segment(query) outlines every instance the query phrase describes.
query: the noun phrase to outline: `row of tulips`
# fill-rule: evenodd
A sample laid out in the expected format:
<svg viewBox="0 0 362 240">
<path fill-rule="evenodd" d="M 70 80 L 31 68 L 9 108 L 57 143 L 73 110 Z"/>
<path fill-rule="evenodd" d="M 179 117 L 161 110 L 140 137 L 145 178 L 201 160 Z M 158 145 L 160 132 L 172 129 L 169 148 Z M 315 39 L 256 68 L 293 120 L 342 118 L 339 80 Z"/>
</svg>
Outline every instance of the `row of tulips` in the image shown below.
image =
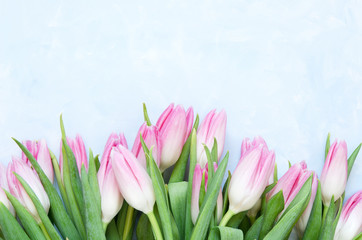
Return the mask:
<svg viewBox="0 0 362 240">
<path fill-rule="evenodd" d="M 23 152 L 21 157 L 14 157 L 7 167 L 0 165 L 0 238 L 9 239 L 158 239 L 288 239 L 294 227 L 300 239 L 362 239 L 362 191 L 357 192 L 343 204 L 346 184 L 361 145 L 347 158 L 347 144 L 343 141 L 330 143 L 330 136 L 327 137 L 325 163 L 319 179 L 316 172 L 307 169 L 305 161 L 294 164 L 278 181 L 274 150 L 270 150 L 263 138 L 243 139 L 241 147 L 241 157 L 233 173 L 229 172 L 224 182 L 229 154 L 222 156 L 225 139 L 227 118 L 225 111 L 208 113 L 200 125 L 198 115 L 195 119 L 193 110 L 171 104 L 161 115 L 154 126 L 151 122 L 144 104 L 144 122 L 138 132 L 131 150 L 123 134 L 111 133 L 100 160 L 89 149 L 88 156 L 82 138 L 78 135 L 75 139 L 67 138 L 61 117 L 62 136 L 59 160 L 48 148 L 44 140 L 20 142 L 14 139 Z"/>
</svg>

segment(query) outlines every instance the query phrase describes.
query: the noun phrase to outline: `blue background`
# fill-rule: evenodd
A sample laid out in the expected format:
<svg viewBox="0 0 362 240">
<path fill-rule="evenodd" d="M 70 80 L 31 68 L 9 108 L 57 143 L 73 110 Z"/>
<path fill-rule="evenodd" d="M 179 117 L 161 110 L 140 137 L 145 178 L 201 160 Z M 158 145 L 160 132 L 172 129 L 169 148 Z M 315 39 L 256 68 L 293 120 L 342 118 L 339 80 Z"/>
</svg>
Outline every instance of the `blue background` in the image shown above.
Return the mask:
<svg viewBox="0 0 362 240">
<path fill-rule="evenodd" d="M 21 152 L 10 138 L 15 137 L 21 140 L 45 138 L 50 148 L 58 155 L 60 142 L 59 115 L 63 113 L 68 135 L 73 137 L 79 132 L 85 140 L 87 148 L 91 146 L 95 153 L 102 153 L 105 142 L 112 131 L 124 132 L 131 147 L 142 120 L 142 101 L 147 103 L 152 121 L 156 122 L 159 115 L 171 102 L 193 107 L 203 118 L 209 110 L 224 108 L 228 115 L 226 149 L 230 151 L 229 169 L 233 169 L 239 158 L 241 141 L 244 137 L 263 136 L 271 148 L 275 150 L 280 175 L 286 171 L 289 159 L 292 163 L 305 160 L 310 168 L 320 173 L 323 165 L 324 146 L 327 133 L 331 131 L 332 137 L 347 140 L 349 155 L 362 140 L 361 84 L 362 80 L 362 2 L 353 0 L 341 1 L 308 0 L 304 1 L 271 0 L 249 1 L 167 1 L 163 2 L 133 1 L 104 1 L 100 2 L 84 1 L 6 1 L 0 0 L 0 160 L 5 163 Z M 347 198 L 361 188 L 362 168 L 362 154 L 357 159 L 347 187 Z"/>
</svg>

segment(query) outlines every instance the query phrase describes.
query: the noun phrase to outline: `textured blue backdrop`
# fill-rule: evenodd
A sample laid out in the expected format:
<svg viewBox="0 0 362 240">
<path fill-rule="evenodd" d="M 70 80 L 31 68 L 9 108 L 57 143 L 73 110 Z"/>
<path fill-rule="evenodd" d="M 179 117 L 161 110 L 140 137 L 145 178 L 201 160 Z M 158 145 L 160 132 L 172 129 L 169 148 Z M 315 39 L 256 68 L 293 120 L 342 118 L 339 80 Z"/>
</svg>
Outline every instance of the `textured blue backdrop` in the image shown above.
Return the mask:
<svg viewBox="0 0 362 240">
<path fill-rule="evenodd" d="M 82 1 L 22 1 L 22 3 L 0 0 L 0 160 L 5 163 L 20 152 L 10 138 L 27 139 L 46 138 L 51 149 L 58 154 L 60 134 L 58 116 L 63 111 L 67 131 L 70 136 L 80 133 L 96 153 L 102 153 L 106 139 L 112 131 L 124 132 L 131 146 L 142 119 L 141 102 L 147 102 L 152 120 L 156 121 L 159 115 L 170 102 L 180 103 L 187 107 L 191 104 L 202 118 L 211 108 L 226 109 L 228 116 L 226 149 L 230 150 L 230 168 L 234 167 L 238 159 L 242 138 L 261 135 L 275 151 L 281 174 L 287 169 L 287 160 L 293 162 L 306 160 L 309 167 L 320 173 L 322 167 L 325 138 L 329 130 L 334 137 L 347 140 L 350 153 L 362 140 L 361 82 L 362 78 L 362 2 L 353 0 L 324 2 L 320 0 L 292 1 L 279 0 L 241 1 L 185 1 L 150 2 L 146 1 L 123 2 L 113 1 L 100 2 Z M 362 154 L 357 158 L 347 189 L 347 197 L 362 188 Z"/>
</svg>

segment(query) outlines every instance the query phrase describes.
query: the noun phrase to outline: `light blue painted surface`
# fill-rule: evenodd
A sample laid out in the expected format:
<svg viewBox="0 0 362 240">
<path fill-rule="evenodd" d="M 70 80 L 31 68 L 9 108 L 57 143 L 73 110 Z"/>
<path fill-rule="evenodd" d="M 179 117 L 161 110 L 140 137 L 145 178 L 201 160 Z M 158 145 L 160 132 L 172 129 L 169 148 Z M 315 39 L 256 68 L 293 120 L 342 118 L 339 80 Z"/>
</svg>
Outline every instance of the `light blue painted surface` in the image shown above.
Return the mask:
<svg viewBox="0 0 362 240">
<path fill-rule="evenodd" d="M 180 103 L 187 107 L 192 105 L 202 118 L 213 108 L 224 108 L 228 115 L 226 149 L 230 150 L 230 169 L 235 166 L 239 156 L 241 142 L 244 137 L 263 136 L 271 148 L 275 150 L 281 174 L 287 169 L 287 161 L 295 162 L 305 160 L 310 168 L 320 173 L 322 167 L 325 139 L 329 130 L 334 137 L 347 140 L 349 154 L 362 140 L 362 108 L 361 104 L 362 80 L 362 2 L 354 0 L 340 1 L 267 1 L 179 1 L 152 2 L 143 1 L 125 2 L 56 1 L 25 1 L 17 2 L 0 0 L 0 160 L 5 163 L 20 152 L 10 138 L 27 139 L 45 138 L 52 150 L 58 154 L 60 133 L 58 117 L 63 112 L 68 136 L 74 136 L 78 132 L 84 137 L 87 147 L 92 147 L 95 153 L 102 153 L 105 142 L 112 131 L 124 132 L 131 147 L 142 120 L 142 101 L 147 102 L 152 120 L 156 121 L 159 115 L 170 102 Z M 362 154 L 357 159 L 347 187 L 347 197 L 362 188 Z"/>
</svg>

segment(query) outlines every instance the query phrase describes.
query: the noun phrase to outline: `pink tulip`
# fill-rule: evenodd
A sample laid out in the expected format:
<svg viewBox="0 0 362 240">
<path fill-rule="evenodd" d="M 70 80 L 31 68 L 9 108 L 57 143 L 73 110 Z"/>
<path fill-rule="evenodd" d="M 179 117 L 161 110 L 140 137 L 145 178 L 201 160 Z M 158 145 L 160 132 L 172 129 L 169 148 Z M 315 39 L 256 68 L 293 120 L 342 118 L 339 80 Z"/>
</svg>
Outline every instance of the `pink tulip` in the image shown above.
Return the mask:
<svg viewBox="0 0 362 240">
<path fill-rule="evenodd" d="M 147 165 L 145 156 L 140 139 L 140 134 L 141 134 L 145 142 L 146 145 L 150 150 L 153 146 L 152 155 L 155 161 L 158 166 L 160 165 L 161 151 L 161 144 L 157 127 L 153 126 L 149 126 L 148 127 L 146 123 L 143 123 L 138 132 L 136 136 L 132 150 L 132 152 L 136 157 L 142 166 L 146 169 Z"/>
<path fill-rule="evenodd" d="M 256 144 L 247 145 L 249 144 L 249 139 L 244 139 L 242 146 L 242 155 L 236 168 L 235 169 L 230 181 L 228 192 L 229 196 L 229 210 L 234 214 L 251 209 L 255 205 L 262 194 L 265 188 L 268 184 L 269 178 L 274 169 L 275 159 L 275 155 L 273 151 L 269 151 L 264 141 L 259 141 L 258 137 L 252 142 Z M 244 146 L 248 145 L 248 148 Z"/>
<path fill-rule="evenodd" d="M 112 133 L 107 141 L 101 161 L 99 170 L 97 175 L 98 179 L 99 186 L 101 198 L 101 202 L 102 220 L 104 223 L 108 223 L 112 220 L 122 207 L 123 202 L 123 198 L 120 191 L 113 171 L 110 157 L 112 148 L 121 145 L 127 148 L 127 143 L 125 138 L 123 134 L 118 135 L 114 133 Z"/>
<path fill-rule="evenodd" d="M 318 186 L 318 181 L 317 174 L 313 172 L 312 171 L 313 175 L 312 186 L 311 192 L 311 196 L 307 207 L 299 219 L 296 225 L 297 232 L 300 237 L 302 236 L 306 228 L 311 212 L 314 202 Z"/>
<path fill-rule="evenodd" d="M 159 136 L 162 147 L 160 167 L 161 172 L 176 163 L 181 153 L 184 144 L 191 130 L 193 121 L 193 109 L 191 108 L 188 109 L 187 114 L 181 105 L 174 106 L 172 103 L 161 115 L 157 121 L 156 126 L 159 130 Z"/>
<path fill-rule="evenodd" d="M 346 186 L 348 173 L 347 148 L 346 142 L 342 141 L 338 144 L 336 140 L 331 146 L 328 153 L 321 175 L 320 182 L 321 180 L 321 185 L 322 199 L 325 206 L 329 206 L 333 195 L 335 201 L 340 198 L 344 191 Z"/>
<path fill-rule="evenodd" d="M 362 232 L 362 191 L 359 191 L 352 196 L 348 200 L 343 207 L 341 215 L 338 223 L 336 229 L 334 239 L 337 240 L 351 240 L 360 233 Z"/>
<path fill-rule="evenodd" d="M 227 118 L 226 113 L 223 109 L 218 115 L 215 110 L 208 113 L 198 129 L 197 136 L 197 161 L 201 167 L 205 167 L 207 162 L 207 158 L 204 147 L 204 143 L 211 151 L 214 142 L 214 138 L 216 138 L 218 149 L 218 159 L 220 159 L 224 146 L 226 130 L 226 126 Z"/>
<path fill-rule="evenodd" d="M 9 185 L 10 193 L 16 197 L 31 214 L 38 223 L 41 221 L 37 211 L 32 201 L 19 181 L 13 173 L 15 172 L 23 178 L 28 184 L 32 189 L 35 194 L 41 203 L 45 211 L 47 212 L 49 211 L 50 203 L 47 195 L 41 183 L 39 178 L 33 171 L 30 167 L 21 160 L 13 157 L 13 161 L 8 165 L 7 174 L 7 178 Z"/>
<path fill-rule="evenodd" d="M 208 177 L 208 169 L 206 165 L 206 167 L 202 169 L 200 165 L 196 164 L 194 172 L 192 188 L 191 210 L 191 217 L 194 224 L 196 223 L 197 218 L 199 214 L 199 200 L 202 180 L 204 180 L 205 184 L 205 192 L 207 191 Z M 221 189 L 220 190 L 217 201 L 217 218 L 218 222 L 220 222 L 222 215 L 223 201 Z M 217 164 L 215 162 L 214 164 L 214 171 L 216 172 L 217 168 Z"/>
<path fill-rule="evenodd" d="M 146 214 L 152 212 L 155 201 L 155 196 L 153 187 L 151 179 L 143 166 L 139 162 L 136 158 L 133 153 L 121 145 L 117 147 L 113 147 L 111 153 L 111 161 L 114 174 L 118 183 L 119 188 L 124 198 L 130 206 Z"/>
<path fill-rule="evenodd" d="M 6 167 L 4 166 L 0 162 L 0 202 L 2 202 L 9 210 L 12 214 L 14 217 L 15 215 L 15 211 L 13 207 L 7 197 L 3 189 L 4 189 L 7 191 L 9 191 L 9 187 L 6 175 Z"/>
<path fill-rule="evenodd" d="M 52 162 L 47 145 L 45 141 L 45 140 L 36 141 L 32 141 L 28 140 L 23 142 L 23 143 L 30 152 L 32 154 L 39 164 L 44 172 L 52 183 L 54 182 L 54 175 Z M 30 166 L 32 165 L 24 153 L 22 153 L 22 160 Z"/>
<path fill-rule="evenodd" d="M 82 165 L 84 165 L 87 171 L 88 169 L 88 160 L 87 158 L 85 146 L 83 141 L 80 135 L 77 135 L 75 139 L 67 138 L 67 143 L 71 149 L 75 157 L 79 173 L 80 175 L 81 173 L 81 169 Z M 62 148 L 62 144 L 61 142 L 60 154 L 59 163 L 61 171 L 61 175 L 63 176 L 63 166 L 62 168 L 63 160 Z"/>
<path fill-rule="evenodd" d="M 303 160 L 302 162 L 295 164 L 291 167 L 288 170 L 279 180 L 272 190 L 266 195 L 267 200 L 268 200 L 273 196 L 279 192 L 281 190 L 283 191 L 284 203 L 284 209 L 286 209 L 298 193 L 299 191 L 311 174 L 311 172 L 307 170 L 307 166 L 305 162 Z"/>
</svg>

